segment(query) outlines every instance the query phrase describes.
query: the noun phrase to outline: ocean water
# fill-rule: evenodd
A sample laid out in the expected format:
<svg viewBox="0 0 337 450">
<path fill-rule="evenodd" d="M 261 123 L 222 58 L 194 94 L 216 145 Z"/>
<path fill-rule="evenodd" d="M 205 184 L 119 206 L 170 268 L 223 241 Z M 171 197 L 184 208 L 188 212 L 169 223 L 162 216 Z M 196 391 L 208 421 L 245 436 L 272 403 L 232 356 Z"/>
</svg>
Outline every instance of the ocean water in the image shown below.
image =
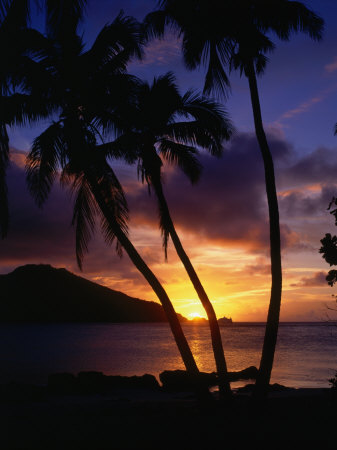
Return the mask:
<svg viewBox="0 0 337 450">
<path fill-rule="evenodd" d="M 0 383 L 12 381 L 46 384 L 48 374 L 61 372 L 100 371 L 112 375 L 140 375 L 147 373 L 157 376 L 164 370 L 184 369 L 168 324 L 0 324 Z M 337 370 L 337 326 L 330 323 L 281 323 L 272 377 L 272 382 L 294 387 L 329 387 L 328 379 L 334 376 Z M 226 358 L 229 370 L 236 371 L 254 365 L 258 367 L 261 353 L 264 331 L 264 324 L 239 323 L 221 329 Z M 208 326 L 184 325 L 184 330 L 200 370 L 210 372 L 215 371 Z M 234 388 L 247 382 L 232 383 Z"/>
</svg>

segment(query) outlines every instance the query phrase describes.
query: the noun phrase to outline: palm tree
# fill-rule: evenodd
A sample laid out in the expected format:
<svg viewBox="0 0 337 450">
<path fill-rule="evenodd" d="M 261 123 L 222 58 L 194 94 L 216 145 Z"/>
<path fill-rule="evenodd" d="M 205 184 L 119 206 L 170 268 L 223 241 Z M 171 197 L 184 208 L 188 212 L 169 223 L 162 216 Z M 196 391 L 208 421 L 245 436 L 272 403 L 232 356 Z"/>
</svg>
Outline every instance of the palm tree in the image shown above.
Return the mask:
<svg viewBox="0 0 337 450">
<path fill-rule="evenodd" d="M 148 15 L 146 21 L 149 37 L 153 35 L 162 37 L 167 26 L 177 30 L 182 37 L 182 46 L 185 63 L 190 70 L 204 64 L 207 68 L 204 89 L 207 93 L 214 91 L 226 96 L 229 84 L 226 68 L 240 70 L 248 79 L 256 133 L 264 164 L 269 215 L 270 237 L 271 272 L 272 281 L 270 301 L 259 373 L 256 384 L 258 397 L 266 397 L 271 374 L 277 338 L 281 300 L 282 280 L 280 233 L 278 205 L 273 161 L 263 125 L 256 75 L 263 73 L 267 60 L 266 54 L 274 49 L 274 45 L 266 33 L 274 33 L 279 39 L 288 41 L 292 32 L 305 32 L 313 39 L 320 40 L 324 21 L 300 2 L 287 0 L 229 0 L 220 2 L 216 0 L 187 0 L 183 2 L 176 0 L 163 0 L 159 2 L 160 10 Z"/>
<path fill-rule="evenodd" d="M 9 161 L 9 142 L 7 127 L 27 124 L 45 117 L 46 113 L 38 102 L 33 103 L 31 98 L 27 96 L 36 78 L 37 61 L 39 57 L 43 39 L 39 33 L 28 27 L 31 4 L 31 0 L 0 0 L 0 42 L 1 56 L 0 79 L 0 105 L 1 109 L 0 128 L 0 236 L 5 239 L 8 229 L 9 215 L 7 194 L 6 173 Z M 49 33 L 63 29 L 64 24 L 60 22 L 60 17 L 66 17 L 67 30 L 71 21 L 73 28 L 82 19 L 87 0 L 69 0 L 65 1 L 53 0 L 34 0 L 38 5 L 46 10 L 46 27 Z"/>
<path fill-rule="evenodd" d="M 87 124 L 83 124 L 78 120 L 61 119 L 53 124 L 35 139 L 27 161 L 27 175 L 28 185 L 37 202 L 41 205 L 47 197 L 53 182 L 57 178 L 59 169 L 63 167 L 61 181 L 64 186 L 70 185 L 75 197 L 73 221 L 76 231 L 76 253 L 79 266 L 81 267 L 84 254 L 88 249 L 87 245 L 94 228 L 96 216 L 101 220 L 101 227 L 106 240 L 109 245 L 116 240 L 118 253 L 123 248 L 137 268 L 149 283 L 159 299 L 167 316 L 173 334 L 187 371 L 192 375 L 193 379 L 197 385 L 198 369 L 182 329 L 180 322 L 170 300 L 161 284 L 146 264 L 130 241 L 127 234 L 127 208 L 122 189 L 111 167 L 107 164 L 103 153 L 97 150 L 96 141 L 97 137 Z"/>
<path fill-rule="evenodd" d="M 3 239 L 6 235 L 8 230 L 8 224 L 9 218 L 7 192 L 6 176 L 6 172 L 9 161 L 9 141 L 7 129 L 10 119 L 6 114 L 5 103 L 8 104 L 8 97 L 15 85 L 19 84 L 19 73 L 18 66 L 20 66 L 28 45 L 27 38 L 30 41 L 26 26 L 26 2 L 22 2 L 6 1 L 4 0 L 0 2 L 0 42 L 1 56 L 0 79 L 0 102 L 1 108 L 0 131 L 0 234 Z"/>
<path fill-rule="evenodd" d="M 204 148 L 214 155 L 220 156 L 222 152 L 222 144 L 224 139 L 228 140 L 232 132 L 232 127 L 224 111 L 219 105 L 192 91 L 188 91 L 182 97 L 179 92 L 173 74 L 169 73 L 154 80 L 152 86 L 145 82 L 141 83 L 137 89 L 137 94 L 130 107 L 125 108 L 125 116 L 128 122 L 128 130 L 113 142 L 99 146 L 109 157 L 122 157 L 129 163 L 134 163 L 138 161 L 138 172 L 143 180 L 153 189 L 157 198 L 163 242 L 166 258 L 168 239 L 170 235 L 178 255 L 182 262 L 208 316 L 213 349 L 219 380 L 219 390 L 222 398 L 229 397 L 231 393 L 219 326 L 214 309 L 202 285 L 200 280 L 185 251 L 176 231 L 163 190 L 162 179 L 162 158 L 170 163 L 178 165 L 193 183 L 197 181 L 201 168 L 196 158 L 199 148 Z"/>
<path fill-rule="evenodd" d="M 33 88 L 32 97 L 36 95 L 45 102 L 54 121 L 42 134 L 35 139 L 27 161 L 27 178 L 29 189 L 40 206 L 44 203 L 60 170 L 62 184 L 70 185 L 75 197 L 73 223 L 76 229 L 76 251 L 78 264 L 80 268 L 97 216 L 101 221 L 102 230 L 108 243 L 117 242 L 117 251 L 124 249 L 132 261 L 152 287 L 163 307 L 185 366 L 195 384 L 198 394 L 205 395 L 205 390 L 199 387 L 197 377 L 199 371 L 171 302 L 164 289 L 129 240 L 127 230 L 127 207 L 122 189 L 113 171 L 106 161 L 104 153 L 97 148 L 97 141 L 104 139 L 105 134 L 126 127 L 118 112 L 121 106 L 133 101 L 132 93 L 137 80 L 126 72 L 126 65 L 133 56 L 141 57 L 142 53 L 141 45 L 142 41 L 141 29 L 136 21 L 129 17 L 124 17 L 120 14 L 111 24 L 104 27 L 89 50 L 85 51 L 83 41 L 76 33 L 75 27 L 70 26 L 70 30 L 66 30 L 67 40 L 52 35 L 46 40 L 44 56 L 41 61 L 42 69 L 39 78 L 38 94 Z"/>
</svg>

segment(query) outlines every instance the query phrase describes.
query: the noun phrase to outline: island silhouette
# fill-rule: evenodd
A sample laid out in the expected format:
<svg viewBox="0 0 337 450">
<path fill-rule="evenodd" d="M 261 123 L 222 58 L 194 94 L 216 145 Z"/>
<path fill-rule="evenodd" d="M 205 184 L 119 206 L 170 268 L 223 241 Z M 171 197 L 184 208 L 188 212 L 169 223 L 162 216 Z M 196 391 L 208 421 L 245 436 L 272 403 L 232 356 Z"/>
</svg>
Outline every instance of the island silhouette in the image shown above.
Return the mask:
<svg viewBox="0 0 337 450">
<path fill-rule="evenodd" d="M 76 275 L 63 268 L 55 268 L 49 265 L 35 265 L 31 264 L 18 267 L 10 273 L 0 276 L 0 322 L 112 322 L 116 323 L 129 322 L 167 322 L 167 318 L 161 305 L 154 302 L 131 297 L 123 293 L 98 284 Z M 180 321 L 189 321 L 184 317 L 178 314 Z"/>
</svg>

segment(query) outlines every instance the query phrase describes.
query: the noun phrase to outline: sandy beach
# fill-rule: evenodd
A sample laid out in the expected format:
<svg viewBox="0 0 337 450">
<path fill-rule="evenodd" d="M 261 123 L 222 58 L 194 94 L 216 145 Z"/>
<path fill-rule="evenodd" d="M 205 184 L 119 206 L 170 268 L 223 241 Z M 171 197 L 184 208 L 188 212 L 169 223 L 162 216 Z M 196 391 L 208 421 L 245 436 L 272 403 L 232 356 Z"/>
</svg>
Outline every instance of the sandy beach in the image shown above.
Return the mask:
<svg viewBox="0 0 337 450">
<path fill-rule="evenodd" d="M 231 442 L 230 448 L 243 448 L 253 444 L 268 445 L 272 448 L 283 448 L 290 444 L 316 442 L 322 448 L 336 448 L 335 421 L 336 398 L 330 389 L 294 389 L 271 393 L 264 408 L 258 408 L 252 402 L 249 394 L 235 393 L 232 408 L 221 407 L 216 401 L 212 408 L 200 409 L 191 392 L 170 393 L 151 389 L 123 389 L 119 388 L 108 394 L 68 395 L 49 394 L 40 389 L 33 391 L 22 388 L 21 393 L 17 390 L 15 395 L 2 396 L 0 407 L 1 433 L 1 448 L 6 449 L 42 448 L 47 449 L 81 448 L 104 449 L 152 449 L 172 448 L 176 449 L 209 448 L 215 444 L 225 448 Z M 217 397 L 216 391 L 212 396 Z"/>
</svg>

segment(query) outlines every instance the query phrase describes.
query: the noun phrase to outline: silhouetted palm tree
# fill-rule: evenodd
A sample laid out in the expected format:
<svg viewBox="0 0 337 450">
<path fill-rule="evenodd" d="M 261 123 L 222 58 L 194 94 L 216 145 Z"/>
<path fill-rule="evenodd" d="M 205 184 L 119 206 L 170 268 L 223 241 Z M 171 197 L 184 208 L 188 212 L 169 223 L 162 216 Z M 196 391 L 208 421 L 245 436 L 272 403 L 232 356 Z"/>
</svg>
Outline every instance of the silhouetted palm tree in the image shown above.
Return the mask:
<svg viewBox="0 0 337 450">
<path fill-rule="evenodd" d="M 17 67 L 21 62 L 23 53 L 26 49 L 26 47 L 21 39 L 26 26 L 26 10 L 24 2 L 17 3 L 8 1 L 0 1 L 0 44 L 1 56 L 0 79 L 0 106 L 1 110 L 0 127 L 0 234 L 3 239 L 6 236 L 8 227 L 8 206 L 6 176 L 6 171 L 9 160 L 9 140 L 7 132 L 7 126 L 10 121 L 5 108 L 5 101 L 8 105 L 8 97 L 13 86 L 18 80 L 18 72 Z"/>
<path fill-rule="evenodd" d="M 96 147 L 96 134 L 78 120 L 63 119 L 53 124 L 35 140 L 28 158 L 28 184 L 37 201 L 41 204 L 45 199 L 54 181 L 58 175 L 58 169 L 63 166 L 61 181 L 64 185 L 70 185 L 75 197 L 73 224 L 76 229 L 76 251 L 78 262 L 80 266 L 90 238 L 94 228 L 96 216 L 100 219 L 106 242 L 110 244 L 116 239 L 118 253 L 123 248 L 137 268 L 149 283 L 159 299 L 166 314 L 179 350 L 186 368 L 190 374 L 197 375 L 198 369 L 183 332 L 174 308 L 163 287 L 138 253 L 130 241 L 127 234 L 127 208 L 122 189 L 114 173 Z"/>
<path fill-rule="evenodd" d="M 62 169 L 61 182 L 72 187 L 75 197 L 73 223 L 76 229 L 76 247 L 77 261 L 80 266 L 95 224 L 96 214 L 101 221 L 102 230 L 108 243 L 117 242 L 117 251 L 125 250 L 134 264 L 151 286 L 162 304 L 187 371 L 196 378 L 198 369 L 172 304 L 164 289 L 129 240 L 127 233 L 127 207 L 122 189 L 112 169 L 106 162 L 104 153 L 97 148 L 97 140 L 103 140 L 104 135 L 112 130 L 122 129 L 125 125 L 118 113 L 119 108 L 132 100 L 132 91 L 137 80 L 126 73 L 126 66 L 132 57 L 142 55 L 142 41 L 141 28 L 137 22 L 120 14 L 113 23 L 104 27 L 89 50 L 85 51 L 82 39 L 76 35 L 74 26 L 64 32 L 67 37 L 51 35 L 47 41 L 45 55 L 41 62 L 43 69 L 40 73 L 38 98 L 43 99 L 48 106 L 55 120 L 40 136 L 35 139 L 27 161 L 27 180 L 30 191 L 40 206 L 46 200 L 52 185 L 58 175 L 58 171 Z"/>
<path fill-rule="evenodd" d="M 33 1 L 29 0 L 0 0 L 0 44 L 1 56 L 0 79 L 0 211 L 0 235 L 3 239 L 7 235 L 9 217 L 7 193 L 6 172 L 9 161 L 9 140 L 7 130 L 7 126 L 23 125 L 44 117 L 48 112 L 43 110 L 43 106 L 26 95 L 30 93 L 33 84 L 38 77 L 36 71 L 41 48 L 44 44 L 44 40 L 40 33 L 28 27 L 30 11 Z M 65 28 L 60 21 L 61 17 L 66 19 L 67 30 L 71 21 L 73 26 L 82 20 L 85 6 L 87 0 L 35 0 L 35 3 L 46 11 L 46 27 L 50 35 Z"/>
<path fill-rule="evenodd" d="M 282 285 L 282 277 L 279 216 L 273 161 L 263 125 L 256 76 L 256 74 L 262 74 L 267 61 L 266 54 L 274 49 L 274 44 L 267 35 L 268 32 L 274 33 L 280 40 L 289 40 L 291 32 L 305 32 L 313 39 L 320 40 L 324 22 L 300 2 L 287 0 L 229 0 L 225 1 L 211 0 L 163 0 L 159 2 L 161 10 L 148 15 L 146 21 L 149 36 L 153 35 L 162 37 L 167 25 L 178 31 L 182 37 L 182 47 L 186 66 L 192 70 L 202 64 L 207 65 L 204 92 L 214 91 L 225 95 L 229 85 L 226 69 L 237 69 L 248 78 L 256 133 L 264 163 L 266 187 L 269 213 L 272 287 L 265 336 L 258 379 L 256 384 L 258 395 L 265 396 L 269 385 L 275 350 L 278 330 Z"/>
<path fill-rule="evenodd" d="M 170 163 L 178 165 L 193 183 L 199 178 L 201 167 L 196 157 L 198 153 L 198 148 L 204 148 L 214 155 L 221 156 L 223 141 L 229 139 L 232 132 L 232 126 L 225 112 L 219 105 L 195 92 L 189 91 L 182 96 L 179 92 L 172 72 L 153 80 L 152 86 L 145 82 L 139 84 L 137 94 L 130 105 L 125 108 L 124 114 L 127 120 L 127 126 L 128 130 L 113 142 L 99 147 L 109 156 L 121 158 L 132 164 L 138 161 L 138 172 L 143 180 L 153 189 L 157 197 L 164 250 L 167 257 L 167 244 L 170 235 L 178 255 L 182 262 L 208 316 L 213 348 L 219 380 L 220 393 L 222 397 L 230 396 L 231 392 L 227 376 L 227 368 L 221 338 L 219 326 L 214 309 L 202 285 L 200 280 L 185 251 L 174 226 L 164 193 L 162 182 L 162 158 Z"/>
</svg>

